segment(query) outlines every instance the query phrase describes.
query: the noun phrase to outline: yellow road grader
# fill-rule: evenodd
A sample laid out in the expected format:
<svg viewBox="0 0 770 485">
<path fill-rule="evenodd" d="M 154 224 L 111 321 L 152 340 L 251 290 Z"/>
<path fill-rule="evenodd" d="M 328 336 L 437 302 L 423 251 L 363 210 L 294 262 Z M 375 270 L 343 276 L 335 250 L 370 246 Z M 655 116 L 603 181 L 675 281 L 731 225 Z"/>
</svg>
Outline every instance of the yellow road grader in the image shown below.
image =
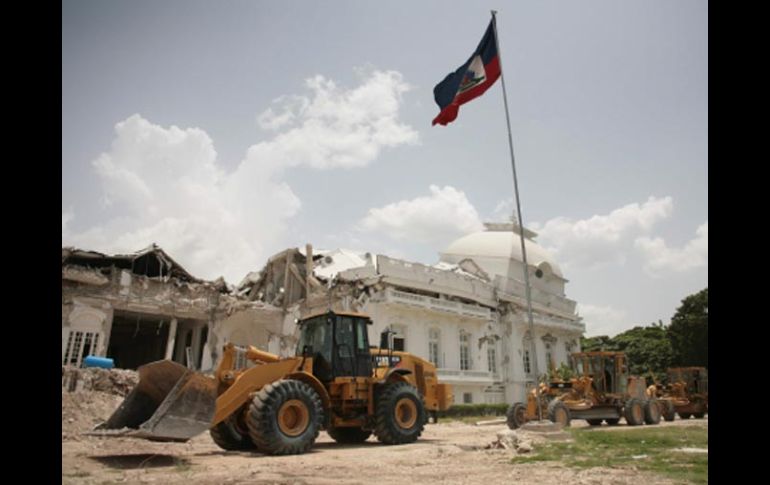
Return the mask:
<svg viewBox="0 0 770 485">
<path fill-rule="evenodd" d="M 364 314 L 331 311 L 299 320 L 300 336 L 295 357 L 282 358 L 251 346 L 243 348 L 227 343 L 214 377 L 191 371 L 179 364 L 169 361 L 159 361 L 139 367 L 140 381 L 110 418 L 88 434 L 103 436 L 127 436 L 159 441 L 185 441 L 207 430 L 216 444 L 226 450 L 253 450 L 273 455 L 300 454 L 309 450 L 322 429 L 339 443 L 361 443 L 374 434 L 383 444 L 401 444 L 414 442 L 421 435 L 429 414 L 448 409 L 453 400 L 451 385 L 439 382 L 434 364 L 408 353 L 393 350 L 384 337 L 379 348 L 369 346 L 367 326 L 373 322 Z"/>
<path fill-rule="evenodd" d="M 647 393 L 657 399 L 660 404 L 662 414 L 665 420 L 672 422 L 675 418 L 675 414 L 679 414 L 681 419 L 688 419 L 692 416 L 696 418 L 703 418 L 708 410 L 708 373 L 705 367 L 679 367 L 677 368 L 668 368 L 667 373 L 668 383 L 664 385 L 658 384 L 649 387 Z"/>
<path fill-rule="evenodd" d="M 570 354 L 570 367 L 575 376 L 569 379 L 553 378 L 547 383 L 540 383 L 540 398 L 538 402 L 536 389 L 532 389 L 527 396 L 527 403 L 515 403 L 507 410 L 507 424 L 512 429 L 516 429 L 528 421 L 537 420 L 540 412 L 544 418 L 568 427 L 572 419 L 584 419 L 591 425 L 599 425 L 604 421 L 609 425 L 617 425 L 623 416 L 628 425 L 659 424 L 661 416 L 659 406 L 655 399 L 647 396 L 644 379 L 634 376 L 629 376 L 625 354 L 621 352 L 582 352 Z"/>
</svg>

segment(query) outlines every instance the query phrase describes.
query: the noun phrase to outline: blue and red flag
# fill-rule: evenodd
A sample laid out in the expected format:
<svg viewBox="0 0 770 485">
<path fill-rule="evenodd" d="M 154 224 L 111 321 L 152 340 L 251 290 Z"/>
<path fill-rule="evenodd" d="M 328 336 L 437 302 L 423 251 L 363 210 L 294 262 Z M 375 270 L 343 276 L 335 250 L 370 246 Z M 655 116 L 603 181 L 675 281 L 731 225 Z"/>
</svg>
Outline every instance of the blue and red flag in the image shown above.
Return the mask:
<svg viewBox="0 0 770 485">
<path fill-rule="evenodd" d="M 500 76 L 501 72 L 494 26 L 491 20 L 489 25 L 480 43 L 468 61 L 455 71 L 447 75 L 445 79 L 434 87 L 434 97 L 441 110 L 438 116 L 433 120 L 432 125 L 440 124 L 446 125 L 456 119 L 460 105 L 468 102 L 483 94 Z"/>
</svg>

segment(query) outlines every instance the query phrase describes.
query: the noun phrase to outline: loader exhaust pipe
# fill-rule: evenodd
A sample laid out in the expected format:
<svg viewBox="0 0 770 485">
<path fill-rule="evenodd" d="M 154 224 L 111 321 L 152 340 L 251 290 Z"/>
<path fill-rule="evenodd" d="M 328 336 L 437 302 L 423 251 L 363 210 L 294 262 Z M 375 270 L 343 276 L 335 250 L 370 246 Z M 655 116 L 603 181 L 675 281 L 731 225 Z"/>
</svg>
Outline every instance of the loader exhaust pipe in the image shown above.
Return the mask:
<svg viewBox="0 0 770 485">
<path fill-rule="evenodd" d="M 173 361 L 163 360 L 144 365 L 138 368 L 140 381 L 114 413 L 105 422 L 98 425 L 92 431 L 84 434 L 106 437 L 135 437 L 158 441 L 186 441 L 208 429 L 215 412 L 217 392 L 217 387 L 215 379 L 193 371 Z"/>
</svg>

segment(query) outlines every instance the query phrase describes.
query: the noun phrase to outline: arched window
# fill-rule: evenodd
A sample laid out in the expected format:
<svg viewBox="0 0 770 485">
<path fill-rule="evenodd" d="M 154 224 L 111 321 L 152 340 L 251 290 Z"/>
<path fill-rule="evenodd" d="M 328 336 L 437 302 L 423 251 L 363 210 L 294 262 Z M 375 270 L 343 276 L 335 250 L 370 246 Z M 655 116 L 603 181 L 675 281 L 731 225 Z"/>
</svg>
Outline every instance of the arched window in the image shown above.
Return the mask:
<svg viewBox="0 0 770 485">
<path fill-rule="evenodd" d="M 437 367 L 441 367 L 442 365 L 440 362 L 440 330 L 432 327 L 429 331 L 429 360 Z"/>
<path fill-rule="evenodd" d="M 470 350 L 470 334 L 462 329 L 460 332 L 460 370 L 470 370 L 472 367 L 471 355 Z"/>
</svg>

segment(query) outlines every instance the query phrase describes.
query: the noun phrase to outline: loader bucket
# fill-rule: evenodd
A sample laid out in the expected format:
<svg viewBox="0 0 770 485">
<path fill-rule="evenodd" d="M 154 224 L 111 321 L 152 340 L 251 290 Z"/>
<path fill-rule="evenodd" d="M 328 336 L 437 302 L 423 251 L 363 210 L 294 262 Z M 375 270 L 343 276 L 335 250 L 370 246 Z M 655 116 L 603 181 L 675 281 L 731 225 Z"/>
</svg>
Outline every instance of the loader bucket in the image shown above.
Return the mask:
<svg viewBox="0 0 770 485">
<path fill-rule="evenodd" d="M 134 437 L 157 441 L 185 441 L 207 430 L 210 426 L 216 408 L 217 388 L 215 379 L 190 370 L 179 364 L 168 360 L 163 360 L 141 366 L 138 370 L 140 379 L 138 384 L 106 422 L 102 423 L 86 434 L 105 437 Z"/>
</svg>

